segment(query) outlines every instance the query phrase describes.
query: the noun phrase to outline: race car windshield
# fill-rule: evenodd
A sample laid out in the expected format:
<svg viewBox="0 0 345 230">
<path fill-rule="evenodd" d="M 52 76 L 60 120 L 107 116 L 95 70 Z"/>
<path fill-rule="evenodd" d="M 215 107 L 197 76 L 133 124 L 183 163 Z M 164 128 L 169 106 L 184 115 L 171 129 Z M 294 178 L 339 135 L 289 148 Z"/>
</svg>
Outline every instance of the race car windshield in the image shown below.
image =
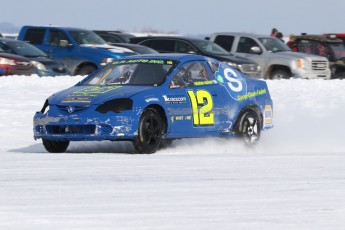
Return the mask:
<svg viewBox="0 0 345 230">
<path fill-rule="evenodd" d="M 157 64 L 129 63 L 127 64 L 110 64 L 82 84 L 85 85 L 146 85 L 153 85 L 151 86 L 159 85 L 164 82 L 167 74 L 170 70 L 173 64 Z"/>
</svg>

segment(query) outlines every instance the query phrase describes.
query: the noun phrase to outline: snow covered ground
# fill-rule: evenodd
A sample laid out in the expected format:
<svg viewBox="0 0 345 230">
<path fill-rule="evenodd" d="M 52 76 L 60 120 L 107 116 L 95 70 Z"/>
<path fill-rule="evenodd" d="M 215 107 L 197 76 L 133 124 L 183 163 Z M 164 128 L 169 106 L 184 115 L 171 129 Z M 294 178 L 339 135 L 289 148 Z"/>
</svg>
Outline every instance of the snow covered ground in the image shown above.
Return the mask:
<svg viewBox="0 0 345 230">
<path fill-rule="evenodd" d="M 70 86 L 81 80 L 81 76 L 73 77 L 68 76 L 51 78 L 13 76 L 0 78 L 0 116 L 0 229 L 36 229 L 122 229 L 126 230 L 151 229 L 196 229 L 200 230 L 221 229 L 299 229 L 304 230 L 345 229 L 344 219 L 345 215 L 345 80 L 289 80 L 267 81 L 274 103 L 274 129 L 263 132 L 259 144 L 252 148 L 245 147 L 242 142 L 232 139 L 188 139 L 175 141 L 171 147 L 150 155 L 133 154 L 134 150 L 131 144 L 126 142 L 73 142 L 65 154 L 51 154 L 46 152 L 40 141 L 32 140 L 32 118 L 35 112 L 40 110 L 46 98 L 53 93 Z"/>
</svg>

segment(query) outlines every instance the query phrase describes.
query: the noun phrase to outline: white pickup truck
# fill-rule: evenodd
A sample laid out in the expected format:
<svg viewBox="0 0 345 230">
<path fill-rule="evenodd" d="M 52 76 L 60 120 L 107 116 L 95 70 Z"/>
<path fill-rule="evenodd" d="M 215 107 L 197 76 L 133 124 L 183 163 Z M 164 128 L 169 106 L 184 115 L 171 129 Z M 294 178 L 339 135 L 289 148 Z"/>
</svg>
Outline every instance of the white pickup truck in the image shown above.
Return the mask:
<svg viewBox="0 0 345 230">
<path fill-rule="evenodd" d="M 261 69 L 261 77 L 267 79 L 295 78 L 318 79 L 330 79 L 331 73 L 328 60 L 325 57 L 297 52 L 292 52 L 283 42 L 276 38 L 271 36 L 246 33 L 225 32 L 223 33 L 214 33 L 210 36 L 209 40 L 214 42 L 224 48 L 228 51 L 238 56 L 250 59 L 258 63 Z"/>
</svg>

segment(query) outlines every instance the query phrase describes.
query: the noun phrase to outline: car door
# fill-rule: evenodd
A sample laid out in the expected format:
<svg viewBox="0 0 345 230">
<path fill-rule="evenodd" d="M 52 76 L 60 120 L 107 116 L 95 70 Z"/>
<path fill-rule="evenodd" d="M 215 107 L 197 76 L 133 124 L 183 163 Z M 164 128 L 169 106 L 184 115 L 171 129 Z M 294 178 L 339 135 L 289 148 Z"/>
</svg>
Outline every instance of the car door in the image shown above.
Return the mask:
<svg viewBox="0 0 345 230">
<path fill-rule="evenodd" d="M 64 58 L 71 56 L 67 53 L 71 53 L 70 50 L 72 49 L 70 44 L 72 44 L 72 43 L 65 33 L 63 31 L 55 29 L 48 29 L 47 41 L 45 44 L 45 51 L 51 59 L 61 60 L 66 59 Z"/>
<path fill-rule="evenodd" d="M 266 72 L 267 55 L 266 57 L 265 47 L 262 46 L 260 42 L 257 41 L 252 38 L 244 36 L 239 36 L 241 37 L 236 37 L 236 41 L 237 45 L 233 47 L 233 53 L 234 53 L 239 56 L 245 58 L 247 58 L 254 61 L 260 66 L 262 74 Z M 255 46 L 260 48 L 262 52 L 256 53 L 252 52 L 250 48 L 255 47 Z"/>
<path fill-rule="evenodd" d="M 44 41 L 45 43 L 46 37 L 46 29 L 44 28 L 32 28 L 27 30 L 23 39 L 23 41 L 27 42 L 35 46 L 45 52 Z"/>
<path fill-rule="evenodd" d="M 219 84 L 214 78 L 209 66 L 206 61 L 190 61 L 181 66 L 171 80 L 169 88 L 169 94 L 163 96 L 164 101 L 167 105 L 168 113 L 168 119 L 170 119 L 172 133 L 193 137 L 216 134 L 218 129 L 219 121 L 219 113 L 216 113 L 224 104 L 222 91 L 219 91 Z"/>
</svg>

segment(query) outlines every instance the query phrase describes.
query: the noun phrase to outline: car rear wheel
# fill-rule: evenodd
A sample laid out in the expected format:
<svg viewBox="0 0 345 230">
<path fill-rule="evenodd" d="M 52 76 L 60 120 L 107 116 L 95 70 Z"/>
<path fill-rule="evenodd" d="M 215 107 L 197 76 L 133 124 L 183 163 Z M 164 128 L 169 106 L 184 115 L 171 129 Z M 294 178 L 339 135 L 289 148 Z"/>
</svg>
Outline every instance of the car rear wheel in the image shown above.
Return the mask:
<svg viewBox="0 0 345 230">
<path fill-rule="evenodd" d="M 292 75 L 288 72 L 284 70 L 277 70 L 273 72 L 271 76 L 271 79 L 289 79 L 291 76 Z"/>
<path fill-rule="evenodd" d="M 61 153 L 65 152 L 69 145 L 69 141 L 52 141 L 44 139 L 42 141 L 45 148 L 48 152 L 53 153 Z"/>
<path fill-rule="evenodd" d="M 134 148 L 140 153 L 146 153 L 148 154 L 156 152 L 159 147 L 161 143 L 163 130 L 163 124 L 162 119 L 158 113 L 154 109 L 150 108 L 151 109 L 146 109 L 143 113 L 140 119 L 138 130 L 138 136 L 133 142 Z"/>
<path fill-rule="evenodd" d="M 242 137 L 247 144 L 254 144 L 259 140 L 261 131 L 259 118 L 256 112 L 252 111 L 246 111 L 240 118 L 236 125 L 235 130 L 236 136 L 241 137 Z"/>
<path fill-rule="evenodd" d="M 167 148 L 173 144 L 171 143 L 175 140 L 173 139 L 162 139 L 161 142 L 160 147 L 158 148 L 162 149 Z"/>
</svg>

